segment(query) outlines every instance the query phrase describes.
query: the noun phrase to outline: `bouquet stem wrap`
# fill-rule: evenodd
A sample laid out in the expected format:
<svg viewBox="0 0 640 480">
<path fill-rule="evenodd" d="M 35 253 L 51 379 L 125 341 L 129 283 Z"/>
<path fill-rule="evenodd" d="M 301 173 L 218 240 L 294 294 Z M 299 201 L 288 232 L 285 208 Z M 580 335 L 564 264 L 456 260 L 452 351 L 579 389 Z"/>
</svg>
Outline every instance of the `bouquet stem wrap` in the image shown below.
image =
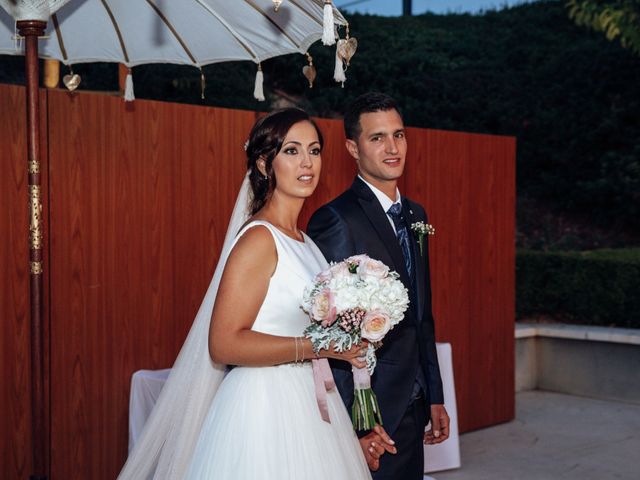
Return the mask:
<svg viewBox="0 0 640 480">
<path fill-rule="evenodd" d="M 327 359 L 312 359 L 312 365 L 316 397 L 316 398 L 322 419 L 326 422 L 331 423 L 328 410 L 327 391 L 330 391 L 334 389 L 336 385 Z"/>
<path fill-rule="evenodd" d="M 354 400 L 352 408 L 352 421 L 356 430 L 370 430 L 377 424 L 382 425 L 382 418 L 376 396 L 371 387 L 371 378 L 367 367 L 363 368 L 352 367 L 354 386 Z"/>
</svg>

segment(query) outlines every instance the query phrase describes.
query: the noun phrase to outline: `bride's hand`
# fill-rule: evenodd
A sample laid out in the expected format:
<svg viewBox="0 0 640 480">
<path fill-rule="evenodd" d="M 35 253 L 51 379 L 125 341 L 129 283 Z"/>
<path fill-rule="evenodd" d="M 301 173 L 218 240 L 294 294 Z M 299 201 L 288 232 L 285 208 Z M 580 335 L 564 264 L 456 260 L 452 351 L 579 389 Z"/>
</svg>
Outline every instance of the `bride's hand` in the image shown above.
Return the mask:
<svg viewBox="0 0 640 480">
<path fill-rule="evenodd" d="M 381 425 L 375 425 L 374 429 L 368 434 L 360 438 L 359 441 L 369 468 L 373 471 L 377 471 L 379 468 L 380 457 L 387 452 L 395 455 L 397 452 L 397 448 L 395 447 L 395 443 L 389 436 Z"/>
<path fill-rule="evenodd" d="M 333 350 L 333 345 L 327 350 L 323 350 L 320 352 L 320 356 L 326 358 L 331 358 L 348 362 L 357 368 L 365 368 L 367 364 L 365 358 L 368 347 L 368 342 L 365 340 L 356 345 L 355 344 L 348 350 L 339 353 Z"/>
</svg>

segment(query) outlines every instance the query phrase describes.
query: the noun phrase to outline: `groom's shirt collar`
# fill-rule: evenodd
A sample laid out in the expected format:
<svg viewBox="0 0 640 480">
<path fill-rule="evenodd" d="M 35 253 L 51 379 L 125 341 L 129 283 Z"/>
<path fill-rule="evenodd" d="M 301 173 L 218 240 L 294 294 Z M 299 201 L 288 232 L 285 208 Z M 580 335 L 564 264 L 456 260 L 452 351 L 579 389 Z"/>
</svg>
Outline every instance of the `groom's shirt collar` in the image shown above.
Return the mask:
<svg viewBox="0 0 640 480">
<path fill-rule="evenodd" d="M 378 200 L 384 211 L 387 212 L 390 207 L 395 203 L 401 203 L 401 196 L 398 188 L 396 186 L 396 198 L 393 202 L 387 195 L 367 181 L 360 175 L 358 173 L 358 178 L 360 178 L 370 189 L 374 194 Z"/>
<path fill-rule="evenodd" d="M 373 192 L 384 211 L 386 213 L 389 209 L 394 203 L 401 203 L 401 196 L 398 188 L 396 186 L 396 200 L 392 201 L 387 195 L 367 181 L 360 175 L 358 173 L 358 178 L 364 182 L 369 188 Z M 387 217 L 395 233 L 395 226 L 391 218 L 387 213 Z"/>
</svg>

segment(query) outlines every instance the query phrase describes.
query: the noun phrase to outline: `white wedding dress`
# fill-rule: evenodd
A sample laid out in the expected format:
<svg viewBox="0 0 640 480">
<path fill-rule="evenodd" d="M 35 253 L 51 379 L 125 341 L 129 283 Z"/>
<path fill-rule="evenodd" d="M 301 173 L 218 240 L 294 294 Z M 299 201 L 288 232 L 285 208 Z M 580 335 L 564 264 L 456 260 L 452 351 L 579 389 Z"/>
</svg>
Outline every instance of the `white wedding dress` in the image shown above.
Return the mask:
<svg viewBox="0 0 640 480">
<path fill-rule="evenodd" d="M 371 478 L 369 471 L 346 409 L 336 389 L 326 393 L 331 423 L 323 422 L 316 399 L 311 361 L 302 363 L 263 367 L 235 367 L 226 375 L 215 396 L 202 426 L 186 477 L 190 480 L 315 480 L 358 480 Z M 304 235 L 304 242 L 292 239 L 267 222 L 254 220 L 240 231 L 235 241 L 250 228 L 261 225 L 269 229 L 274 238 L 278 257 L 277 267 L 271 279 L 267 293 L 251 330 L 281 336 L 300 336 L 310 320 L 300 307 L 304 287 L 311 282 L 315 274 L 326 268 L 327 264 L 322 254 L 310 238 Z"/>
</svg>

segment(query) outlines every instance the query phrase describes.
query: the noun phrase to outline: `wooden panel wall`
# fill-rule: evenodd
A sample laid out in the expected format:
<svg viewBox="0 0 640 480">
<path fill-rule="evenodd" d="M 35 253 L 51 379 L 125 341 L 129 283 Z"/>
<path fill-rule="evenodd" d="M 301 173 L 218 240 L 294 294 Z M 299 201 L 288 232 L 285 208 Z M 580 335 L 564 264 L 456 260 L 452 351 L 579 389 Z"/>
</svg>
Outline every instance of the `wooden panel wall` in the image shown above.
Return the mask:
<svg viewBox="0 0 640 480">
<path fill-rule="evenodd" d="M 30 472 L 31 460 L 30 367 L 29 290 L 28 249 L 28 197 L 26 156 L 27 152 L 26 141 L 25 90 L 17 87 L 3 87 L 0 91 L 0 103 L 2 111 L 9 113 L 0 115 L 0 167 L 2 171 L 0 175 L 0 313 L 1 317 L 0 340 L 0 352 L 2 364 L 2 381 L 0 385 L 0 431 L 5 432 L 0 438 L 1 472 L 3 478 L 25 478 Z"/>
<path fill-rule="evenodd" d="M 145 101 L 127 105 L 116 97 L 48 91 L 50 203 L 51 427 L 51 479 L 84 478 L 112 480 L 126 457 L 129 381 L 135 369 L 169 367 L 182 343 L 210 279 L 245 166 L 242 148 L 256 113 Z M 513 377 L 515 139 L 409 128 L 409 156 L 402 191 L 425 206 L 438 233 L 430 241 L 437 339 L 453 343 L 460 426 L 465 431 L 509 420 L 514 412 Z M 14 449 L 2 448 L 2 478 L 25 478 L 29 444 L 28 370 L 20 366 L 28 360 L 28 290 L 26 264 L 26 209 L 19 192 L 24 189 L 22 123 L 2 107 L 0 118 L 4 173 L 0 177 L 2 204 L 0 262 L 0 312 L 12 322 L 0 332 L 3 362 L 2 402 L 15 410 L 3 409 L 3 431 L 15 432 L 15 438 L 1 440 Z M 326 143 L 321 184 L 302 212 L 301 226 L 315 208 L 340 193 L 354 179 L 354 163 L 344 149 L 341 121 L 320 119 Z M 0 100 L 22 110 L 22 88 L 0 86 Z M 4 145 L 10 145 L 12 163 L 8 169 Z"/>
<path fill-rule="evenodd" d="M 242 145 L 256 114 L 155 102 L 139 102 L 127 106 L 120 98 L 95 95 L 70 96 L 63 92 L 50 92 L 51 222 L 51 295 L 55 300 L 51 313 L 52 333 L 52 479 L 77 478 L 114 479 L 126 456 L 129 384 L 132 373 L 139 368 L 164 368 L 171 365 L 184 339 L 209 282 L 235 198 L 245 170 Z"/>
<path fill-rule="evenodd" d="M 514 419 L 514 345 L 515 289 L 515 138 L 411 128 L 408 132 L 409 152 L 405 174 L 405 194 L 423 204 L 437 233 L 430 240 L 430 252 L 434 315 L 438 340 L 452 343 L 459 421 L 462 432 Z"/>
</svg>

